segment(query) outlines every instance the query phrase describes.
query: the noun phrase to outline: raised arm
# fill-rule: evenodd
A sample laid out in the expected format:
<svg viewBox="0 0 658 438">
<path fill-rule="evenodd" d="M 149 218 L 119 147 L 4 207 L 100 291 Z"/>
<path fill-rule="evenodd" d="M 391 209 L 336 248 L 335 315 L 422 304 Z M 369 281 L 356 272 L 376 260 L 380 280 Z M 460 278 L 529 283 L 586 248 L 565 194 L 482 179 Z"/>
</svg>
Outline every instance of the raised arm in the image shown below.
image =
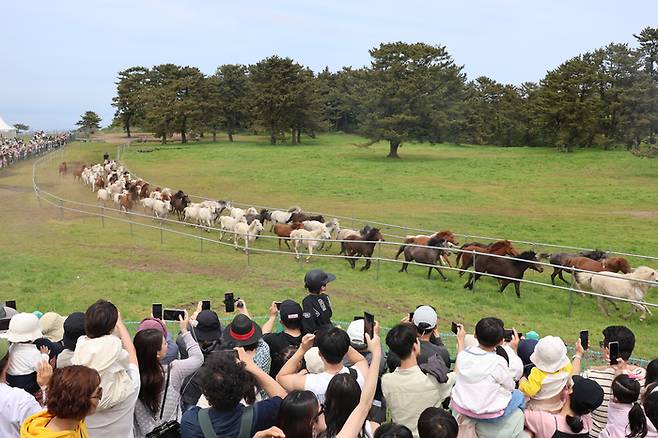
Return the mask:
<svg viewBox="0 0 658 438">
<path fill-rule="evenodd" d="M 288 361 L 284 365 L 276 376 L 276 380 L 288 391 L 299 390 L 303 390 L 305 386 L 306 375 L 298 373 L 304 355 L 312 346 L 316 335 L 308 334 L 302 338 L 302 341 L 298 349 Z"/>
<path fill-rule="evenodd" d="M 136 352 L 131 336 L 123 322 L 121 313 L 119 312 L 118 318 L 117 320 L 116 329 L 120 339 L 121 339 L 123 348 L 128 352 L 129 356 L 129 363 L 133 364 L 138 366 L 138 362 Z"/>
<path fill-rule="evenodd" d="M 358 435 L 366 420 L 372 404 L 378 382 L 379 368 L 379 363 L 381 359 L 381 351 L 380 340 L 378 334 L 378 323 L 375 323 L 375 334 L 373 339 L 370 339 L 368 334 L 366 338 L 369 350 L 372 354 L 372 361 L 367 373 L 365 384 L 361 396 L 360 401 L 356 408 L 351 413 L 340 432 L 336 436 L 336 438 L 352 438 Z"/>
<path fill-rule="evenodd" d="M 274 325 L 276 321 L 277 311 L 276 303 L 272 302 L 268 312 L 269 316 L 268 321 L 264 323 L 262 327 L 261 328 L 263 334 L 273 333 Z"/>
<path fill-rule="evenodd" d="M 275 380 L 256 365 L 250 355 L 248 355 L 242 347 L 236 347 L 235 350 L 236 350 L 241 361 L 245 363 L 247 371 L 254 376 L 260 387 L 264 389 L 267 394 L 271 397 L 277 397 L 285 398 L 288 392 Z"/>
<path fill-rule="evenodd" d="M 576 353 L 572 361 L 572 375 L 580 375 L 582 358 L 585 352 L 583 347 L 579 338 L 575 346 Z"/>
</svg>

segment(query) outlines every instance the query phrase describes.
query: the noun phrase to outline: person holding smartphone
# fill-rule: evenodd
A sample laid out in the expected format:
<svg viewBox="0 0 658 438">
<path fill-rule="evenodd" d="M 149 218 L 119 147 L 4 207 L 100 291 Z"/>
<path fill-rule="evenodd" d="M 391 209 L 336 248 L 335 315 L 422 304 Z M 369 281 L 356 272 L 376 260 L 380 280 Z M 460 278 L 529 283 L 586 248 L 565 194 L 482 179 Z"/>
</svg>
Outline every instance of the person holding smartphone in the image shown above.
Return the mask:
<svg viewBox="0 0 658 438">
<path fill-rule="evenodd" d="M 292 300 L 286 300 L 280 303 L 279 309 L 277 309 L 277 303 L 273 302 L 269 310 L 269 320 L 262 326 L 263 340 L 269 345 L 271 360 L 270 375 L 275 378 L 285 362 L 284 357 L 285 351 L 291 347 L 298 348 L 301 342 L 302 336 L 301 328 L 302 320 L 302 308 L 298 303 Z M 277 314 L 279 315 L 280 321 L 283 331 L 276 333 L 272 333 Z"/>
<path fill-rule="evenodd" d="M 608 416 L 608 408 L 612 393 L 611 385 L 616 375 L 624 373 L 635 376 L 643 387 L 647 371 L 644 368 L 628 363 L 635 345 L 635 334 L 626 326 L 608 326 L 603 331 L 604 340 L 601 342 L 602 354 L 608 364 L 603 366 L 593 367 L 581 373 L 580 372 L 582 356 L 585 352 L 579 340 L 576 346 L 576 354 L 573 361 L 573 374 L 580 374 L 584 377 L 594 380 L 604 389 L 604 399 L 602 404 L 592 412 L 592 419 L 593 423 L 590 436 L 597 437 L 607 424 Z M 610 344 L 617 341 L 619 357 L 616 364 L 610 363 L 610 345 Z"/>
</svg>

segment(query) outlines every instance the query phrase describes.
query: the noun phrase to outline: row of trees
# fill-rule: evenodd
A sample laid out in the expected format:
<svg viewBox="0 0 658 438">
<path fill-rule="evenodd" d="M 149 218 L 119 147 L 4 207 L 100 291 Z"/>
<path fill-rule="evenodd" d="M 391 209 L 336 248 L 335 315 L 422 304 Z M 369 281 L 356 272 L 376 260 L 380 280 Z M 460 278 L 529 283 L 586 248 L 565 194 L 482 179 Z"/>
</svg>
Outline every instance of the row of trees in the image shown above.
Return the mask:
<svg viewBox="0 0 658 438">
<path fill-rule="evenodd" d="M 499 83 L 485 76 L 469 80 L 444 47 L 424 44 L 386 43 L 370 50 L 371 66 L 358 69 L 346 67 L 335 73 L 326 69 L 318 74 L 288 58 L 272 56 L 250 66 L 230 64 L 220 66 L 212 76 L 205 76 L 198 68 L 164 64 L 150 68 L 134 67 L 120 72 L 113 104 L 116 108 L 115 121 L 128 133 L 135 125 L 152 132 L 164 142 L 176 131 L 185 143 L 191 132 L 200 135 L 226 131 L 230 142 L 238 130 L 268 133 L 272 144 L 282 141 L 300 142 L 303 134 L 314 136 L 317 132 L 328 130 L 359 133 L 373 142 L 384 140 L 390 144 L 389 157 L 396 157 L 400 146 L 409 141 L 451 142 L 513 146 L 534 146 L 553 145 L 568 152 L 577 147 L 610 147 L 621 144 L 629 148 L 637 147 L 645 138 L 652 142 L 658 127 L 658 29 L 646 28 L 635 37 L 640 45 L 636 50 L 625 44 L 614 44 L 571 58 L 550 72 L 538 83 L 528 82 L 518 86 Z"/>
</svg>

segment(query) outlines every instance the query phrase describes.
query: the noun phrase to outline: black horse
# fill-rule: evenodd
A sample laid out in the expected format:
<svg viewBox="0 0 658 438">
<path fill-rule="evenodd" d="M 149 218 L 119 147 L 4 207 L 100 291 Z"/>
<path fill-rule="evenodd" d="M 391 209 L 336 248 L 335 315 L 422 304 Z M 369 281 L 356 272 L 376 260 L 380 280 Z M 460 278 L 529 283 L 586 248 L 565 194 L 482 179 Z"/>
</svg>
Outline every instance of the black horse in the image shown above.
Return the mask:
<svg viewBox="0 0 658 438">
<path fill-rule="evenodd" d="M 463 287 L 472 290 L 475 283 L 482 275 L 482 272 L 515 279 L 522 279 L 527 269 L 532 269 L 538 272 L 543 272 L 541 265 L 537 264 L 538 260 L 537 255 L 534 251 L 526 251 L 515 257 L 522 260 L 511 260 L 506 258 L 483 255 L 484 256 L 478 256 L 475 262 L 475 274 L 470 274 L 469 279 Z M 500 285 L 499 293 L 503 293 L 508 284 L 513 283 L 515 287 L 517 298 L 520 298 L 520 281 L 516 281 L 508 278 L 497 278 Z"/>
<path fill-rule="evenodd" d="M 430 279 L 433 268 L 439 273 L 443 280 L 448 280 L 438 266 L 437 261 L 441 255 L 447 255 L 447 242 L 445 238 L 433 237 L 428 241 L 427 246 L 405 246 L 404 251 L 405 260 L 399 272 L 406 272 L 410 261 L 416 261 L 416 262 L 435 266 L 429 266 L 428 273 L 428 279 Z"/>
</svg>

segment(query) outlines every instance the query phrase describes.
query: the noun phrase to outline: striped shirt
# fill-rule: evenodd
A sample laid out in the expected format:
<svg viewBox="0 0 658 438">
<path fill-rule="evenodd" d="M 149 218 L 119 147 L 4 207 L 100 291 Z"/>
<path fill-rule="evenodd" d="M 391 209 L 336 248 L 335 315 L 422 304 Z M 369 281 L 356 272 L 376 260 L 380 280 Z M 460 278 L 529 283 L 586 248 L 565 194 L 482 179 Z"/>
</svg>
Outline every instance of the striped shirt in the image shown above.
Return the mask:
<svg viewBox="0 0 658 438">
<path fill-rule="evenodd" d="M 604 392 L 604 400 L 600 407 L 592 412 L 593 425 L 589 435 L 594 438 L 598 438 L 600 433 L 606 427 L 608 416 L 608 408 L 609 402 L 612 396 L 611 384 L 615 377 L 615 369 L 611 367 L 605 368 L 594 368 L 587 370 L 582 373 L 583 377 L 591 379 L 597 382 L 602 388 Z M 634 368 L 636 369 L 623 371 L 627 374 L 635 374 L 643 388 L 645 381 L 646 369 L 639 367 Z"/>
</svg>

